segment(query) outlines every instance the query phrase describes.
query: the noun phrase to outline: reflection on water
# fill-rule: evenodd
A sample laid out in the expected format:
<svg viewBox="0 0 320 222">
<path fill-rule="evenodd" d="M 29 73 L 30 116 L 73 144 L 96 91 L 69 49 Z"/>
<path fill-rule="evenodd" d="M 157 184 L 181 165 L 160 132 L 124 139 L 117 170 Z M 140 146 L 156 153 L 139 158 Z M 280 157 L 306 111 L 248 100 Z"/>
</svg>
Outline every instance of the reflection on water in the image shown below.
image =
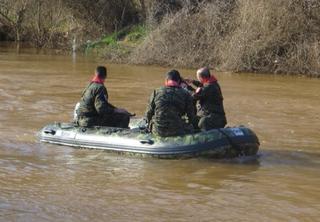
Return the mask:
<svg viewBox="0 0 320 222">
<path fill-rule="evenodd" d="M 320 165 L 319 112 L 320 108 L 319 99 L 320 93 L 319 80 L 295 77 L 283 77 L 266 75 L 217 73 L 225 98 L 225 104 L 229 125 L 247 125 L 257 132 L 262 143 L 258 160 L 242 159 L 227 161 L 214 161 L 207 159 L 173 160 L 144 159 L 124 156 L 95 150 L 84 150 L 38 143 L 36 136 L 38 129 L 50 122 L 70 120 L 73 108 L 96 65 L 105 63 L 77 55 L 78 57 L 36 54 L 32 53 L 32 49 L 21 49 L 19 54 L 8 48 L 0 47 L 0 217 L 0 221 L 258 221 L 317 221 L 320 215 L 320 188 L 319 169 Z M 163 83 L 163 75 L 167 68 L 107 64 L 110 73 L 107 82 L 111 100 L 115 105 L 125 107 L 139 115 L 143 114 L 148 97 L 152 90 Z M 193 77 L 193 70 L 181 70 L 184 76 Z"/>
</svg>

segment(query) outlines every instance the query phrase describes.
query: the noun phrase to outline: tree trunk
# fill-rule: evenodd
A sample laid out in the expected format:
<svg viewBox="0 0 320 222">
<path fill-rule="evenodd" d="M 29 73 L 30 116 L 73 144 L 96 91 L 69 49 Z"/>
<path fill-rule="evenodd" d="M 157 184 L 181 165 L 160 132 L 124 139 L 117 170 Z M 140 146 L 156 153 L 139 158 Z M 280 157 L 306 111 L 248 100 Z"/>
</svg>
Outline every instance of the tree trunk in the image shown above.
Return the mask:
<svg viewBox="0 0 320 222">
<path fill-rule="evenodd" d="M 21 41 L 21 37 L 20 30 L 17 26 L 16 29 L 15 33 L 16 31 L 15 40 L 16 42 L 20 42 Z"/>
<path fill-rule="evenodd" d="M 147 12 L 145 2 L 145 0 L 140 0 L 141 10 L 141 14 L 144 22 L 145 21 L 146 21 L 147 16 Z"/>
<path fill-rule="evenodd" d="M 20 42 L 21 40 L 22 22 L 23 24 L 24 18 L 24 17 L 26 9 L 26 1 L 24 4 L 17 13 L 17 19 L 15 23 L 16 39 L 17 42 Z"/>
</svg>

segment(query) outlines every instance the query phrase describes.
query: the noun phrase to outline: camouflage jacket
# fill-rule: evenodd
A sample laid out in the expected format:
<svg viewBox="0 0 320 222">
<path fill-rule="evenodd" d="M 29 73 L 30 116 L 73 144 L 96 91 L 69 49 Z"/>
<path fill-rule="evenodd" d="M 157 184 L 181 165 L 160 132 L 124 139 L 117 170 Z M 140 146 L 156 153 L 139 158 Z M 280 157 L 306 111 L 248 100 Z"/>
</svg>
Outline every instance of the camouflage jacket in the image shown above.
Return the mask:
<svg viewBox="0 0 320 222">
<path fill-rule="evenodd" d="M 197 101 L 198 101 L 197 108 L 197 115 L 201 117 L 206 116 L 212 113 L 225 115 L 225 113 L 223 103 L 223 98 L 220 86 L 217 82 L 210 83 L 204 85 L 198 81 L 193 80 L 193 85 L 194 85 L 201 88 L 197 91 L 197 92 L 193 94 L 193 98 Z"/>
<path fill-rule="evenodd" d="M 161 136 L 173 136 L 183 134 L 185 129 L 187 125 L 185 120 L 182 118 L 185 114 L 188 118 L 188 122 L 192 124 L 196 127 L 197 125 L 194 106 L 193 105 L 193 100 L 191 96 L 187 91 L 182 88 L 178 87 L 169 87 L 165 86 L 155 90 L 152 94 L 149 101 L 145 115 L 149 124 L 152 123 L 152 131 L 157 134 Z"/>
<path fill-rule="evenodd" d="M 99 83 L 91 82 L 85 89 L 82 94 L 82 97 L 80 101 L 80 105 L 77 113 L 80 118 L 82 116 L 87 117 L 102 116 L 111 115 L 114 111 L 115 107 L 108 102 L 108 95 L 107 90 L 103 84 Z"/>
</svg>

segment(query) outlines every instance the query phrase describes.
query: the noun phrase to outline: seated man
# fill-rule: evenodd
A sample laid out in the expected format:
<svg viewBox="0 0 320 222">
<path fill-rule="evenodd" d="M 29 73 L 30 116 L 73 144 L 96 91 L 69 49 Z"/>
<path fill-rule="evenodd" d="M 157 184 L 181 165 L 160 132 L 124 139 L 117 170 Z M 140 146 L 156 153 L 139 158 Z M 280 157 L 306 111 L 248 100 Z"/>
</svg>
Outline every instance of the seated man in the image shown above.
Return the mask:
<svg viewBox="0 0 320 222">
<path fill-rule="evenodd" d="M 148 122 L 150 130 L 155 134 L 163 137 L 183 135 L 192 129 L 186 122 L 183 116 L 187 115 L 188 119 L 188 122 L 196 126 L 197 126 L 195 114 L 193 104 L 193 100 L 190 94 L 180 86 L 181 78 L 179 72 L 175 70 L 171 70 L 167 75 L 165 82 L 165 86 L 155 90 L 152 94 L 149 101 L 146 112 L 146 118 Z"/>
<path fill-rule="evenodd" d="M 218 128 L 223 128 L 227 123 L 223 103 L 223 98 L 221 90 L 219 85 L 215 76 L 210 74 L 210 70 L 207 67 L 197 70 L 197 79 L 200 81 L 192 80 L 185 80 L 186 82 L 191 83 L 195 86 L 198 87 L 196 91 L 193 95 L 193 97 L 197 103 L 197 115 L 199 120 L 198 127 L 202 130 L 206 131 L 207 130 Z"/>
<path fill-rule="evenodd" d="M 107 76 L 107 72 L 106 67 L 102 66 L 98 66 L 95 71 L 95 74 L 92 80 L 82 93 L 82 97 L 76 112 L 77 112 L 77 123 L 81 126 L 85 127 L 96 126 L 107 126 L 114 127 L 127 128 L 130 120 L 130 114 L 126 110 L 117 108 L 108 102 L 108 95 L 106 87 L 104 85 L 105 80 Z"/>
</svg>

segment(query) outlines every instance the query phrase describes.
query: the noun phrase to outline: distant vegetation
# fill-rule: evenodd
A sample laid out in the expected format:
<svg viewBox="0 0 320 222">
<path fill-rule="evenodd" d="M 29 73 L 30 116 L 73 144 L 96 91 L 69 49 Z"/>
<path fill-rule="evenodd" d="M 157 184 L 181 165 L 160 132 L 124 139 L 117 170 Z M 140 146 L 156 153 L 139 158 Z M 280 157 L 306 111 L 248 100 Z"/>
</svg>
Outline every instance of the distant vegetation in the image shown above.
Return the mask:
<svg viewBox="0 0 320 222">
<path fill-rule="evenodd" d="M 31 42 L 34 46 L 39 47 L 57 48 L 70 47 L 74 40 L 80 45 L 91 39 L 96 39 L 105 33 L 109 34 L 128 26 L 142 22 L 139 18 L 138 7 L 130 0 L 0 0 L 0 33 L 2 29 L 2 39 Z"/>
<path fill-rule="evenodd" d="M 93 41 L 89 41 L 84 44 L 85 52 L 87 54 L 94 53 L 99 54 L 109 60 L 116 62 L 127 62 L 133 51 L 136 49 L 137 45 L 141 44 L 147 34 L 146 27 L 143 25 L 132 25 L 134 26 L 127 27 L 108 35 L 103 35 L 103 37 L 97 40 Z"/>
<path fill-rule="evenodd" d="M 240 72 L 257 72 L 295 74 L 305 74 L 311 76 L 320 76 L 320 0 L 314 0 L 157 0 L 0 0 L 0 39 L 5 40 L 27 41 L 32 43 L 37 47 L 46 47 L 70 49 L 73 43 L 77 44 L 78 50 L 83 50 L 89 53 L 99 53 L 108 59 L 118 62 L 128 62 L 142 64 L 156 64 L 179 67 L 196 67 L 204 65 L 208 65 L 218 70 Z"/>
</svg>

